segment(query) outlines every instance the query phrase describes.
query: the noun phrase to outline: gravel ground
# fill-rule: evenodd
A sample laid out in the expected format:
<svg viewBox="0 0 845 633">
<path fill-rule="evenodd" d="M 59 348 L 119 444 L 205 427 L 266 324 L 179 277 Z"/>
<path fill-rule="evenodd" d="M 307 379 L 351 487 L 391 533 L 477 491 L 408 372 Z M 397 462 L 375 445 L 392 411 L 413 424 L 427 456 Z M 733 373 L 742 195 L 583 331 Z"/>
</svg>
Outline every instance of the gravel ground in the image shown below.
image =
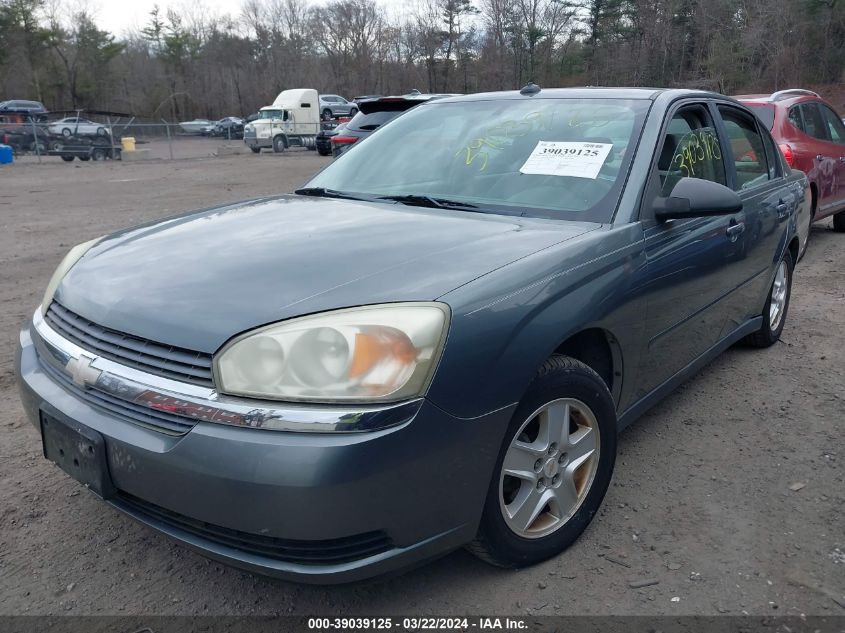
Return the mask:
<svg viewBox="0 0 845 633">
<path fill-rule="evenodd" d="M 399 577 L 348 586 L 326 588 L 294 585 L 233 570 L 181 548 L 107 507 L 42 458 L 38 435 L 24 418 L 14 384 L 13 357 L 18 327 L 35 307 L 54 267 L 70 246 L 118 228 L 209 205 L 290 190 L 328 162 L 308 151 L 268 154 L 185 161 L 137 163 L 20 163 L 0 170 L 0 590 L 0 614 L 398 614 L 684 614 L 845 615 L 845 483 L 842 476 L 845 463 L 845 349 L 839 341 L 845 322 L 845 236 L 832 233 L 829 221 L 813 227 L 810 250 L 796 271 L 792 302 L 782 343 L 763 351 L 736 348 L 723 355 L 623 434 L 615 477 L 600 514 L 575 546 L 554 560 L 517 572 L 491 568 L 461 550 Z M 658 581 L 649 587 L 631 587 L 644 579 Z"/>
</svg>

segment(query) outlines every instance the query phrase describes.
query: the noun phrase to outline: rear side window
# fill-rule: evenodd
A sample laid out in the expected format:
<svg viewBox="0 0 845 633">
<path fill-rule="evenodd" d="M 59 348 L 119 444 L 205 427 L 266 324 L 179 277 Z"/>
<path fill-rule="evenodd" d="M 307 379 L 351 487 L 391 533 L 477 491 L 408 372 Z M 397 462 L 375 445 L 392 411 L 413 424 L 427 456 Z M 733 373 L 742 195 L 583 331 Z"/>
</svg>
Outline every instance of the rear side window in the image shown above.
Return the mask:
<svg viewBox="0 0 845 633">
<path fill-rule="evenodd" d="M 798 106 L 800 110 L 804 126 L 803 131 L 811 137 L 822 140 L 827 140 L 826 126 L 816 103 L 803 103 Z"/>
<path fill-rule="evenodd" d="M 367 114 L 361 113 L 357 114 L 348 125 L 349 129 L 353 130 L 368 131 L 372 131 L 401 114 L 401 112 L 391 111 L 382 111 Z"/>
<path fill-rule="evenodd" d="M 845 125 L 836 112 L 826 105 L 820 104 L 819 106 L 824 117 L 829 137 L 833 142 L 845 145 Z"/>
<path fill-rule="evenodd" d="M 748 106 L 761 121 L 767 130 L 771 130 L 774 125 L 775 111 L 773 105 L 764 105 L 750 104 Z"/>
<path fill-rule="evenodd" d="M 719 111 L 721 115 L 727 132 L 731 155 L 730 159 L 735 166 L 736 180 L 734 188 L 739 191 L 753 187 L 768 181 L 772 177 L 769 168 L 762 136 L 758 130 L 756 120 L 740 110 L 719 105 Z"/>
<path fill-rule="evenodd" d="M 789 109 L 788 114 L 788 119 L 791 125 L 797 129 L 801 131 L 805 131 L 804 125 L 799 106 L 794 106 Z"/>
</svg>

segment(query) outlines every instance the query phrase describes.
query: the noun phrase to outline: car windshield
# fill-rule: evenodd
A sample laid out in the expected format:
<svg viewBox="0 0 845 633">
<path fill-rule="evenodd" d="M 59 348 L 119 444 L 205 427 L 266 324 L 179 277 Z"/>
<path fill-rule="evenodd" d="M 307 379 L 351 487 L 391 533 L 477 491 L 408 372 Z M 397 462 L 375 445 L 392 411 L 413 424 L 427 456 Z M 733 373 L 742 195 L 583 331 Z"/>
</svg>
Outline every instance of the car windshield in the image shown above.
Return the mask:
<svg viewBox="0 0 845 633">
<path fill-rule="evenodd" d="M 358 143 L 308 183 L 307 188 L 370 198 L 386 196 L 404 198 L 403 203 L 414 204 L 415 199 L 444 202 L 446 206 L 493 212 L 606 222 L 612 218 L 650 102 L 646 100 L 541 98 L 528 100 L 501 100 L 434 102 L 416 107 L 374 132 L 365 142 Z"/>
</svg>

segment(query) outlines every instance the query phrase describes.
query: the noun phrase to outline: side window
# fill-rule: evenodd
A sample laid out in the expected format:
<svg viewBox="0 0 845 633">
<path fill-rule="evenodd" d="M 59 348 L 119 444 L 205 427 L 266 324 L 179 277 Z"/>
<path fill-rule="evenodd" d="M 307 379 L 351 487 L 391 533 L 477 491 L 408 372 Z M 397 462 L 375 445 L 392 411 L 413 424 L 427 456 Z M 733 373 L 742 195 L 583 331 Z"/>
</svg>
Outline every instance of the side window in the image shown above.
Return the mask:
<svg viewBox="0 0 845 633">
<path fill-rule="evenodd" d="M 769 175 L 769 180 L 775 179 L 781 175 L 780 150 L 776 147 L 771 135 L 761 130 L 761 134 L 765 148 Z"/>
<path fill-rule="evenodd" d="M 756 119 L 743 112 L 729 107 L 720 106 L 719 111 L 721 115 L 727 132 L 731 155 L 730 159 L 735 167 L 736 176 L 735 189 L 739 191 L 764 183 L 770 179 L 770 173 L 762 137 L 757 128 Z"/>
<path fill-rule="evenodd" d="M 804 129 L 805 133 L 817 139 L 823 140 L 827 140 L 826 126 L 822 118 L 820 111 L 815 103 L 804 103 L 799 106 L 801 110 L 802 116 L 804 123 Z"/>
<path fill-rule="evenodd" d="M 800 130 L 806 133 L 801 115 L 801 111 L 799 106 L 794 106 L 789 109 L 788 114 L 788 119 L 791 125 Z"/>
<path fill-rule="evenodd" d="M 674 114 L 668 125 L 662 142 L 657 165 L 659 173 L 661 196 L 669 196 L 675 185 L 683 176 L 713 181 L 722 184 L 726 183 L 725 169 L 718 137 L 707 110 L 702 106 L 687 106 L 680 109 Z"/>
<path fill-rule="evenodd" d="M 819 106 L 826 122 L 829 138 L 836 143 L 845 145 L 845 125 L 836 112 L 826 105 L 820 104 Z"/>
</svg>

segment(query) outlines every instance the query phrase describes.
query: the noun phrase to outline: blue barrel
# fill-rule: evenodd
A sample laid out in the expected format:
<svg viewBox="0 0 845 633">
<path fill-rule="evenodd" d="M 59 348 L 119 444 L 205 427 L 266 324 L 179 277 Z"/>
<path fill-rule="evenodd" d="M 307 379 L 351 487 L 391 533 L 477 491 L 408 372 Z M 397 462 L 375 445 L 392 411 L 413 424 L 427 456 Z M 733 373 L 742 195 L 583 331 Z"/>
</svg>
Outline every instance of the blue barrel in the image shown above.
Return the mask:
<svg viewBox="0 0 845 633">
<path fill-rule="evenodd" d="M 0 164 L 8 164 L 13 162 L 13 152 L 11 147 L 7 145 L 0 144 Z"/>
</svg>

